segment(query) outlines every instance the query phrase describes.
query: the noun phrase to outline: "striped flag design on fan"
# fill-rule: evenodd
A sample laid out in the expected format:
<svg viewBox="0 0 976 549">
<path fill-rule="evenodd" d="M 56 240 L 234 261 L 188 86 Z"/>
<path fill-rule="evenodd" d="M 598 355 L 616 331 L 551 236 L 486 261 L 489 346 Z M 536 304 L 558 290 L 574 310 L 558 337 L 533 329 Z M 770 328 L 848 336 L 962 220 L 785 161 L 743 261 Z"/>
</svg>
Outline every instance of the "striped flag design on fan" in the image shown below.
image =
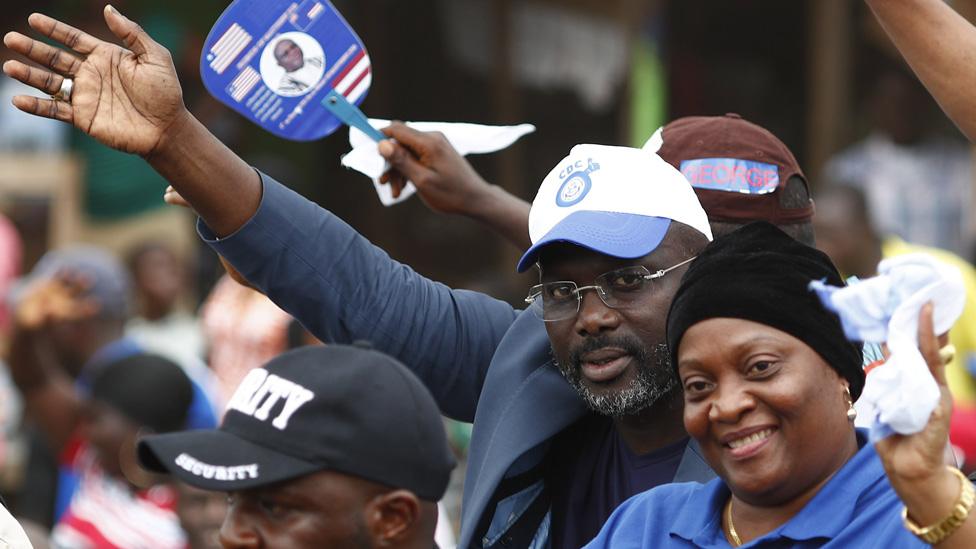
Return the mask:
<svg viewBox="0 0 976 549">
<path fill-rule="evenodd" d="M 248 66 L 233 80 L 227 90 L 228 94 L 235 100 L 239 102 L 243 100 L 247 95 L 261 80 L 260 74 L 252 68 Z"/>
<path fill-rule="evenodd" d="M 371 70 L 370 59 L 363 49 L 359 49 L 359 52 L 350 60 L 339 74 L 335 78 L 332 82 L 332 86 L 336 92 L 342 95 L 351 103 L 355 104 L 357 100 L 364 96 L 371 84 Z"/>
<path fill-rule="evenodd" d="M 210 67 L 219 74 L 222 74 L 230 65 L 237 56 L 249 45 L 252 40 L 252 36 L 245 31 L 240 25 L 235 22 L 211 48 L 207 56 Z"/>
<path fill-rule="evenodd" d="M 320 3 L 316 2 L 316 4 L 308 11 L 307 15 L 308 19 L 313 20 L 325 10 L 324 6 Z"/>
</svg>

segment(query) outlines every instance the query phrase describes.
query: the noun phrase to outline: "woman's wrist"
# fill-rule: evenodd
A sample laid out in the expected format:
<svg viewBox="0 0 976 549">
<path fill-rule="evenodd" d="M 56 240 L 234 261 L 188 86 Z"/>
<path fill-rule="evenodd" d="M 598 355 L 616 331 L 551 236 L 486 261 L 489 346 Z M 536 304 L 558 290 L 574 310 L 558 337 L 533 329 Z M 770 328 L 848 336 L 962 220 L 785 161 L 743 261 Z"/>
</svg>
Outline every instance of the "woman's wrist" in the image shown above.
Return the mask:
<svg viewBox="0 0 976 549">
<path fill-rule="evenodd" d="M 906 507 L 908 518 L 916 524 L 924 527 L 938 523 L 951 514 L 960 497 L 963 488 L 960 484 L 960 478 L 947 467 L 942 466 L 929 477 L 914 476 L 910 479 L 898 478 L 896 474 L 889 477 L 893 487 Z"/>
</svg>

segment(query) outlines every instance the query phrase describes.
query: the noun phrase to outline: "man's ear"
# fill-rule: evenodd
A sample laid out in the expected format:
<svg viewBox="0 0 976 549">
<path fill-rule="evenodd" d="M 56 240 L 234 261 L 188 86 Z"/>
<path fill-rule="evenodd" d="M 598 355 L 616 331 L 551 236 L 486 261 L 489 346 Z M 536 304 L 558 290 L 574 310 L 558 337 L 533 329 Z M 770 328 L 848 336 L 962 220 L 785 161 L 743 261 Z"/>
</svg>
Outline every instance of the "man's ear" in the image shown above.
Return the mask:
<svg viewBox="0 0 976 549">
<path fill-rule="evenodd" d="M 376 496 L 368 503 L 365 510 L 365 522 L 376 547 L 383 547 L 394 546 L 408 540 L 421 522 L 422 504 L 418 497 L 410 491 L 404 490 L 397 490 Z"/>
</svg>

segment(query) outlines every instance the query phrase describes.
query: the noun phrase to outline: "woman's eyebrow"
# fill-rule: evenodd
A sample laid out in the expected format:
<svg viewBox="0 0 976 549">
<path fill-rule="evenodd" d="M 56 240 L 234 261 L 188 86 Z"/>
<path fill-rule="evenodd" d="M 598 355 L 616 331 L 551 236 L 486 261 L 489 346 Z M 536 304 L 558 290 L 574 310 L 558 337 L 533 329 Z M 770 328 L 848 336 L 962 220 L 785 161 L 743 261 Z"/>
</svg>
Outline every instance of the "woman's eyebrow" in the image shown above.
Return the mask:
<svg viewBox="0 0 976 549">
<path fill-rule="evenodd" d="M 778 346 L 782 345 L 782 340 L 773 336 L 758 334 L 758 335 L 729 343 L 727 348 L 723 348 L 721 352 L 730 352 L 740 354 L 749 350 L 752 346 L 763 343 L 767 343 Z M 687 367 L 700 367 L 704 364 L 697 356 L 689 357 L 691 358 L 679 360 L 678 364 L 678 368 Z"/>
</svg>

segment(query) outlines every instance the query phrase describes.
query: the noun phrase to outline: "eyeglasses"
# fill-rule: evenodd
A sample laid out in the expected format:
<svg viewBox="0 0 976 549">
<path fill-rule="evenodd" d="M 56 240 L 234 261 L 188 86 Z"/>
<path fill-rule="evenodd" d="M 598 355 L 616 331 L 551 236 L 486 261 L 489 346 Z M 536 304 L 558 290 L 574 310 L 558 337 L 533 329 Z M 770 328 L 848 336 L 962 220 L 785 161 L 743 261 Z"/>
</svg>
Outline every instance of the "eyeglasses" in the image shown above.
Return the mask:
<svg viewBox="0 0 976 549">
<path fill-rule="evenodd" d="M 553 322 L 573 318 L 578 314 L 583 291 L 590 289 L 595 290 L 604 304 L 610 308 L 621 309 L 626 308 L 642 297 L 655 281 L 670 272 L 694 260 L 697 256 L 685 260 L 671 267 L 651 273 L 645 266 L 632 266 L 608 272 L 598 276 L 592 285 L 579 287 L 574 281 L 558 281 L 539 284 L 532 287 L 525 301 L 537 316 L 546 322 Z"/>
</svg>

